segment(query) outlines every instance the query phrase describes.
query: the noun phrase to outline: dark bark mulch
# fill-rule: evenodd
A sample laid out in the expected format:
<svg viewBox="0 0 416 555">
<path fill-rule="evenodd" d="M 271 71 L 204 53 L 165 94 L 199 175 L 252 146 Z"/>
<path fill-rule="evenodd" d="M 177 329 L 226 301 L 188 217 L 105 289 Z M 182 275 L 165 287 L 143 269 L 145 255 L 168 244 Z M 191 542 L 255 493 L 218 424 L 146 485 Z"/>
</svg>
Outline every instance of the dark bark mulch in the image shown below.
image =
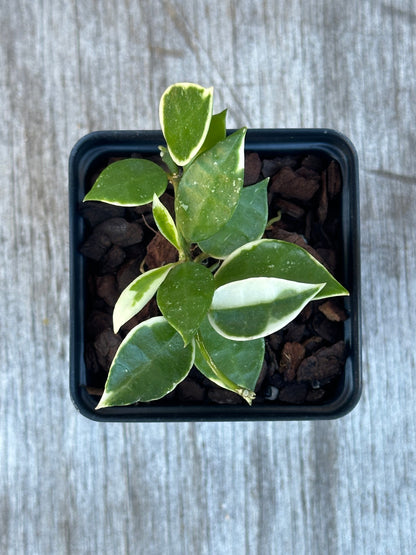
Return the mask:
<svg viewBox="0 0 416 555">
<path fill-rule="evenodd" d="M 115 335 L 112 330 L 112 310 L 121 291 L 144 270 L 150 269 L 177 260 L 177 252 L 156 230 L 150 205 L 134 208 L 124 208 L 89 201 L 80 207 L 87 229 L 86 238 L 80 249 L 87 260 L 87 285 L 88 295 L 85 326 L 85 357 L 90 393 L 98 395 L 102 393 L 110 364 L 119 344 L 130 329 L 142 321 L 159 313 L 154 299 Z M 263 159 L 256 153 L 247 153 L 246 159 L 245 185 L 254 183 L 269 176 L 269 218 L 274 218 L 280 210 L 282 218 L 266 230 L 265 237 L 293 242 L 305 248 L 339 278 L 342 273 L 341 245 L 340 196 L 342 185 L 341 176 L 337 162 L 310 154 Z M 266 338 L 266 353 L 262 371 L 257 384 L 255 403 L 320 404 L 331 398 L 344 368 L 346 354 L 345 350 L 343 324 L 347 317 L 341 298 L 311 302 L 294 321 L 278 332 Z M 202 376 L 196 369 L 192 369 L 188 377 L 169 395 L 154 404 L 191 403 L 243 403 L 240 397 L 217 386 Z M 173 196 L 167 191 L 162 198 L 163 203 L 173 212 Z"/>
</svg>

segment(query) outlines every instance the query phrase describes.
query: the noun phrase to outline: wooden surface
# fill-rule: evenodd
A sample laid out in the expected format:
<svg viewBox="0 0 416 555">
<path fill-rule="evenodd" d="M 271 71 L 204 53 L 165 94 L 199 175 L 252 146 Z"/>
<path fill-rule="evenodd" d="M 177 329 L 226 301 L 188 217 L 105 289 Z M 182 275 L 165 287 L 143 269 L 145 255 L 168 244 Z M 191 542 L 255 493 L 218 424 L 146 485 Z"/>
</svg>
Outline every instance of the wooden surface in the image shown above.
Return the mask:
<svg viewBox="0 0 416 555">
<path fill-rule="evenodd" d="M 268 0 L 260 1 L 214 0 L 116 0 L 0 0 L 0 223 L 0 554 L 69 554 L 224 555 L 233 554 L 414 554 L 416 549 L 416 400 L 415 335 L 416 239 L 416 125 L 416 6 L 412 0 Z M 359 152 L 361 185 L 364 392 L 355 411 L 341 420 L 325 422 L 180 424 L 98 424 L 85 419 L 72 407 L 68 392 L 68 255 L 67 160 L 71 147 L 83 134 L 96 129 L 157 129 L 157 100 L 166 86 L 182 79 L 216 86 L 216 110 L 229 106 L 229 127 L 332 127 L 349 135 Z"/>
</svg>

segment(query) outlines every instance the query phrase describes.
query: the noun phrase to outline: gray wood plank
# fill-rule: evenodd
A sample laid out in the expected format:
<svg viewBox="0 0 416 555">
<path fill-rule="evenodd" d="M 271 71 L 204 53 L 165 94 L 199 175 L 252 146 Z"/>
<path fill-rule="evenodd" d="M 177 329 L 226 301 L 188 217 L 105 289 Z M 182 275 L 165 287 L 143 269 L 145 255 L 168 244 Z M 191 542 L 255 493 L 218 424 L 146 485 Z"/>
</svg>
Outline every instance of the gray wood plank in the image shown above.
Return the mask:
<svg viewBox="0 0 416 555">
<path fill-rule="evenodd" d="M 223 0 L 133 0 L 93 2 L 86 0 L 18 0 L 1 4 L 0 65 L 0 286 L 0 552 L 9 555 L 120 553 L 175 554 L 413 554 L 416 543 L 416 384 L 414 344 L 416 267 L 415 192 L 416 179 L 415 134 L 416 7 L 412 1 L 344 0 L 249 1 Z M 168 84 L 187 79 L 216 87 L 216 108 L 229 107 L 229 127 L 333 127 L 349 135 L 359 151 L 361 183 L 364 393 L 358 408 L 344 419 L 329 422 L 178 424 L 98 424 L 80 417 L 70 403 L 68 391 L 68 278 L 67 157 L 72 146 L 83 134 L 96 129 L 158 128 L 157 107 L 160 94 Z"/>
</svg>

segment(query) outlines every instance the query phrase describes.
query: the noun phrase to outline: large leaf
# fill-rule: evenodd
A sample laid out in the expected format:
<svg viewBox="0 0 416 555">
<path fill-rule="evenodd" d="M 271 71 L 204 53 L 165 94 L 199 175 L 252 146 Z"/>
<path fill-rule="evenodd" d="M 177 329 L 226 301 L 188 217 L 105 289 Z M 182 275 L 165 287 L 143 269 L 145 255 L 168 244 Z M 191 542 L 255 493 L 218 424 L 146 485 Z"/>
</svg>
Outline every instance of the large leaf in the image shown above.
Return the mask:
<svg viewBox="0 0 416 555">
<path fill-rule="evenodd" d="M 105 407 L 127 405 L 140 401 L 145 402 L 159 399 L 174 389 L 187 375 L 193 364 L 194 356 L 194 345 L 192 344 L 184 348 L 182 339 L 163 317 L 156 317 L 145 321 L 131 330 L 118 349 L 110 369 L 104 393 L 96 409 Z"/>
<path fill-rule="evenodd" d="M 159 108 L 159 114 L 161 126 L 171 157 L 176 164 L 184 166 L 197 154 L 203 143 L 208 132 L 212 115 L 213 93 L 213 88 L 207 89 L 193 83 L 178 83 L 169 87 L 162 96 Z"/>
<path fill-rule="evenodd" d="M 231 218 L 239 199 L 244 177 L 244 139 L 247 128 L 243 128 L 228 136 L 225 140 L 218 143 L 209 150 L 201 154 L 189 167 L 184 174 L 179 185 L 175 205 L 177 226 L 189 242 L 197 242 L 206 239 L 215 233 Z"/>
<path fill-rule="evenodd" d="M 154 218 L 158 228 L 162 235 L 174 246 L 180 251 L 180 241 L 177 229 L 175 225 L 174 221 L 166 207 L 164 206 L 156 195 L 154 195 L 153 200 L 152 209 Z"/>
<path fill-rule="evenodd" d="M 239 202 L 230 220 L 214 235 L 203 241 L 199 242 L 200 249 L 216 258 L 224 258 L 240 247 L 251 241 L 261 238 L 267 224 L 268 216 L 267 186 L 269 178 L 266 179 L 256 184 L 249 187 L 245 187 L 241 190 Z"/>
<path fill-rule="evenodd" d="M 225 338 L 214 330 L 206 317 L 200 327 L 199 332 L 206 349 L 214 363 L 219 369 L 223 373 L 231 380 L 240 386 L 254 391 L 262 366 L 264 357 L 264 339 L 257 339 L 250 341 L 234 341 Z M 222 382 L 214 373 L 198 347 L 196 345 L 195 358 L 195 365 L 207 378 L 221 386 L 232 391 L 232 389 Z"/>
<path fill-rule="evenodd" d="M 281 329 L 295 318 L 309 301 L 313 299 L 322 288 L 324 284 L 308 284 L 285 280 L 277 278 L 257 277 L 228 283 L 216 289 L 208 315 L 211 324 L 218 333 L 230 339 L 240 340 L 253 339 L 266 336 Z"/>
<path fill-rule="evenodd" d="M 165 191 L 168 181 L 166 173 L 156 164 L 148 160 L 142 159 L 125 159 L 113 163 L 103 170 L 97 179 L 91 190 L 85 196 L 84 201 L 93 200 L 121 206 L 138 206 L 150 203 L 155 193 L 159 197 Z"/>
<path fill-rule="evenodd" d="M 329 273 L 327 269 L 304 249 L 294 244 L 283 241 L 262 239 L 248 244 L 235 251 L 227 258 L 215 275 L 215 281 L 217 287 L 233 281 L 254 277 L 273 277 L 313 284 L 326 283 L 315 298 L 320 299 L 333 296 L 348 295 L 348 291 Z"/>
<path fill-rule="evenodd" d="M 192 262 L 183 262 L 172 269 L 166 279 L 160 287 L 157 294 L 157 300 L 159 308 L 167 320 L 182 336 L 185 344 L 189 343 L 196 332 L 201 322 L 206 315 L 211 303 L 214 290 L 214 280 L 210 271 L 200 264 Z"/>
<path fill-rule="evenodd" d="M 142 274 L 127 286 L 122 292 L 115 305 L 113 313 L 113 324 L 115 333 L 129 320 L 141 310 L 154 295 L 174 265 L 173 263 L 151 270 Z"/>
</svg>

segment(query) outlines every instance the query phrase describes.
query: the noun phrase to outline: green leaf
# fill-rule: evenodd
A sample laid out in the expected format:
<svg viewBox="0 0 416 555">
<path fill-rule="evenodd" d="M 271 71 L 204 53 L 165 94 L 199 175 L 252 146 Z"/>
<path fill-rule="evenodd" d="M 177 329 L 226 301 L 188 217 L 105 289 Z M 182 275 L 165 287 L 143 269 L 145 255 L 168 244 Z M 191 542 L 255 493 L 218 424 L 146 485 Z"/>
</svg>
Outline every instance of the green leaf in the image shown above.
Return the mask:
<svg viewBox="0 0 416 555">
<path fill-rule="evenodd" d="M 213 93 L 213 88 L 207 89 L 193 83 L 178 83 L 169 87 L 162 96 L 159 108 L 159 114 L 161 126 L 171 157 L 176 164 L 184 166 L 198 153 L 208 132 L 212 115 Z"/>
<path fill-rule="evenodd" d="M 348 291 L 332 276 L 328 270 L 304 249 L 294 244 L 283 241 L 263 239 L 248 244 L 235 251 L 227 258 L 215 275 L 215 282 L 217 287 L 233 281 L 254 277 L 273 277 L 313 284 L 326 283 L 321 291 L 316 295 L 315 299 L 321 299 L 334 296 L 349 295 Z"/>
<path fill-rule="evenodd" d="M 198 243 L 202 251 L 216 258 L 224 258 L 240 247 L 251 241 L 261 238 L 266 228 L 268 216 L 267 185 L 270 178 L 267 178 L 262 181 L 249 187 L 245 187 L 241 190 L 239 202 L 230 220 L 214 235 L 203 241 Z"/>
<path fill-rule="evenodd" d="M 165 279 L 169 272 L 175 264 L 171 263 L 156 269 L 149 270 L 138 277 L 125 288 L 116 302 L 113 313 L 113 320 L 114 332 L 117 333 L 122 326 L 142 309 L 153 296 Z"/>
<path fill-rule="evenodd" d="M 231 218 L 239 199 L 244 177 L 244 142 L 246 127 L 228 136 L 225 140 L 218 143 L 209 150 L 201 154 L 189 167 L 184 174 L 179 185 L 175 202 L 176 220 L 179 229 L 187 240 L 191 242 L 197 242 L 206 239 L 215 233 Z"/>
<path fill-rule="evenodd" d="M 199 330 L 204 344 L 211 358 L 217 367 L 231 380 L 240 386 L 250 390 L 254 390 L 262 367 L 265 347 L 263 339 L 257 339 L 250 341 L 235 341 L 227 339 L 215 331 L 210 324 L 206 317 L 201 325 Z M 195 353 L 195 365 L 206 377 L 220 386 L 233 391 L 233 390 L 221 381 L 213 372 L 197 345 Z"/>
<path fill-rule="evenodd" d="M 174 221 L 166 207 L 162 203 L 156 195 L 154 195 L 152 209 L 154 218 L 158 228 L 161 233 L 172 245 L 176 247 L 179 252 L 181 249 L 179 236 Z"/>
<path fill-rule="evenodd" d="M 137 402 L 147 402 L 158 399 L 170 392 L 187 376 L 194 360 L 194 343 L 184 348 L 182 338 L 167 322 L 163 317 L 156 317 L 145 321 L 132 329 L 123 341 L 118 350 L 111 366 L 103 395 L 96 409 L 105 407 L 127 405 Z"/>
<path fill-rule="evenodd" d="M 226 284 L 216 289 L 208 315 L 210 323 L 218 333 L 230 339 L 239 340 L 254 339 L 267 336 L 281 329 L 295 318 L 309 301 L 313 299 L 325 284 L 309 284 L 268 277 L 258 277 L 240 280 Z"/>
<path fill-rule="evenodd" d="M 148 160 L 142 159 L 126 159 L 112 163 L 100 174 L 92 188 L 85 197 L 83 201 L 93 200 L 121 206 L 138 206 L 150 203 L 155 193 L 159 197 L 165 191 L 168 181 L 166 173 L 156 164 Z"/>
<path fill-rule="evenodd" d="M 179 169 L 171 157 L 167 148 L 163 146 L 158 146 L 158 147 L 162 161 L 166 164 L 171 174 L 177 174 Z"/>
<path fill-rule="evenodd" d="M 157 302 L 162 313 L 170 324 L 182 335 L 185 345 L 189 343 L 196 332 L 201 322 L 206 315 L 211 303 L 214 290 L 214 280 L 210 271 L 205 267 L 194 262 L 185 262 L 175 266 L 169 273 L 166 279 L 160 287 L 157 294 Z"/>
<path fill-rule="evenodd" d="M 221 112 L 212 116 L 208 132 L 204 142 L 198 153 L 198 155 L 215 146 L 218 142 L 223 141 L 226 137 L 226 121 L 227 109 Z"/>
</svg>

